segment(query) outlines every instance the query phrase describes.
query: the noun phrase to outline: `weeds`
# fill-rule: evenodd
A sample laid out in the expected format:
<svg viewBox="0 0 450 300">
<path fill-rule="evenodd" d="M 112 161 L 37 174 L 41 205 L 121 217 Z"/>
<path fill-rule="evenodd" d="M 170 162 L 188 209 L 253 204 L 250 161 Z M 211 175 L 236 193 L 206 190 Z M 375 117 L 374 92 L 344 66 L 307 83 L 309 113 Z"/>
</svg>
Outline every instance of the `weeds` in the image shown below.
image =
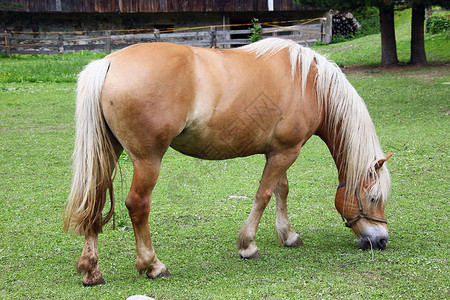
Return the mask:
<svg viewBox="0 0 450 300">
<path fill-rule="evenodd" d="M 427 31 L 431 33 L 431 34 L 444 33 L 448 32 L 450 28 L 450 20 L 448 17 L 444 16 L 431 16 L 426 22 L 426 27 Z"/>
<path fill-rule="evenodd" d="M 262 31 L 263 32 L 261 24 L 257 23 L 260 21 L 258 19 L 254 18 L 253 17 L 252 22 L 253 26 L 248 29 L 251 31 L 251 35 L 249 37 L 250 44 L 255 42 L 261 40 L 262 36 L 261 38 Z"/>
</svg>

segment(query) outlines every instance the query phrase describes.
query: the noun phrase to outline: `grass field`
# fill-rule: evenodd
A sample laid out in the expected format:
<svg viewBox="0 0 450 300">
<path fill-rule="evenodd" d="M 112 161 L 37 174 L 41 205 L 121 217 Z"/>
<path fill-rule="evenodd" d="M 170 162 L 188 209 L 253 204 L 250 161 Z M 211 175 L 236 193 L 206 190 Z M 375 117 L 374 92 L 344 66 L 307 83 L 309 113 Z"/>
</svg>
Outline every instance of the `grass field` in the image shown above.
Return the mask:
<svg viewBox="0 0 450 300">
<path fill-rule="evenodd" d="M 277 243 L 275 231 L 275 202 L 270 203 L 259 226 L 257 241 L 263 258 L 256 260 L 241 260 L 236 249 L 236 237 L 250 210 L 264 163 L 262 156 L 215 162 L 192 159 L 171 150 L 165 156 L 158 184 L 153 194 L 150 224 L 156 253 L 174 275 L 165 279 L 150 280 L 135 271 L 135 243 L 124 201 L 131 182 L 132 168 L 127 156 L 121 156 L 121 169 L 115 181 L 116 205 L 115 228 L 109 223 L 99 238 L 100 267 L 108 284 L 89 288 L 81 287 L 81 277 L 76 273 L 75 264 L 81 252 L 84 238 L 62 233 L 62 213 L 71 183 L 71 156 L 74 138 L 74 110 L 75 78 L 82 65 L 103 55 L 87 53 L 45 57 L 21 56 L 0 59 L 0 299 L 122 299 L 135 294 L 145 294 L 160 299 L 285 299 L 312 298 L 449 299 L 449 202 L 449 138 L 450 84 L 448 38 L 444 36 L 427 36 L 427 49 L 438 49 L 428 53 L 432 66 L 421 68 L 378 69 L 373 67 L 377 60 L 369 56 L 371 45 L 379 40 L 379 34 L 343 43 L 317 48 L 319 52 L 328 53 L 344 69 L 350 81 L 365 100 L 374 122 L 384 151 L 396 153 L 388 162 L 392 177 L 392 193 L 385 212 L 389 221 L 390 241 L 386 250 L 370 252 L 358 250 L 356 238 L 350 230 L 344 227 L 333 203 L 337 179 L 335 167 L 326 147 L 318 138 L 312 138 L 305 146 L 299 158 L 289 171 L 290 189 L 288 208 L 293 227 L 302 236 L 305 246 L 298 249 L 284 248 Z M 400 52 L 406 51 L 407 34 L 398 39 Z M 400 23 L 396 29 L 406 33 L 406 23 Z M 408 56 L 403 54 L 399 58 L 405 63 Z M 235 194 L 249 198 L 229 198 Z M 341 52 L 343 46 L 351 50 Z"/>
</svg>

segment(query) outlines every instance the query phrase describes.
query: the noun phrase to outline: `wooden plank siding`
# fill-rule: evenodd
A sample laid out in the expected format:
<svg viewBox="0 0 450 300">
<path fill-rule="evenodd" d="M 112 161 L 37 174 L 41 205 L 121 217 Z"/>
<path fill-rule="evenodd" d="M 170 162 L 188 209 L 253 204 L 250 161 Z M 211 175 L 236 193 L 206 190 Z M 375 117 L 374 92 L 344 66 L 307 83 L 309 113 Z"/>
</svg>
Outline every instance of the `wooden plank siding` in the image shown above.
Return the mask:
<svg viewBox="0 0 450 300">
<path fill-rule="evenodd" d="M 187 12 L 240 12 L 263 11 L 268 11 L 268 0 L 253 0 L 249 1 L 243 0 L 202 0 L 198 1 L 178 0 L 94 0 L 3 0 L 0 10 L 8 10 L 32 12 L 53 12 L 57 11 L 64 12 L 96 12 L 100 13 L 111 12 L 136 13 Z M 313 8 L 294 4 L 292 0 L 274 0 L 274 11 L 286 11 L 313 10 Z"/>
</svg>

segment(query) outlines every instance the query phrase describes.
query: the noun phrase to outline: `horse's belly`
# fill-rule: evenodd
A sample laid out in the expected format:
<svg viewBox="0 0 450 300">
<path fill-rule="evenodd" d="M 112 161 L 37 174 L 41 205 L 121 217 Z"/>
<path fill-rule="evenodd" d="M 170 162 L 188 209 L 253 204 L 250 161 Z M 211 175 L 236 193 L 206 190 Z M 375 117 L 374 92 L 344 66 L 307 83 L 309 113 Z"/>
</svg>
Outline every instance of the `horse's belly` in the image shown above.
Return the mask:
<svg viewBox="0 0 450 300">
<path fill-rule="evenodd" d="M 171 147 L 180 152 L 187 155 L 203 159 L 218 160 L 247 156 L 260 153 L 266 153 L 268 142 L 268 136 L 255 124 L 243 124 L 241 120 L 236 120 L 222 129 L 217 130 L 211 129 L 206 129 L 199 132 L 186 129 L 171 142 Z"/>
</svg>

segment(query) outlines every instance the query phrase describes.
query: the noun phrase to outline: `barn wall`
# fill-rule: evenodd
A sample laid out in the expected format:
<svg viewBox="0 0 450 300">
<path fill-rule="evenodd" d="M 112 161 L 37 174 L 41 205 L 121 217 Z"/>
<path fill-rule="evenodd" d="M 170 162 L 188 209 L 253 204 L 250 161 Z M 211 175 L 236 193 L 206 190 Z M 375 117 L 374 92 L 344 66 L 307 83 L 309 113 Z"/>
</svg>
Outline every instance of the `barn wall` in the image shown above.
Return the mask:
<svg viewBox="0 0 450 300">
<path fill-rule="evenodd" d="M 268 0 L 255 0 L 251 1 L 245 0 L 209 0 L 197 1 L 175 0 L 154 0 L 150 1 L 146 0 L 27 0 L 3 0 L 0 10 L 4 9 L 31 12 L 98 12 L 102 13 L 109 12 L 135 13 L 140 12 L 156 13 L 167 12 L 234 12 L 257 11 L 268 11 Z M 292 0 L 274 0 L 274 11 L 281 11 L 311 10 L 311 8 L 294 4 Z"/>
</svg>

